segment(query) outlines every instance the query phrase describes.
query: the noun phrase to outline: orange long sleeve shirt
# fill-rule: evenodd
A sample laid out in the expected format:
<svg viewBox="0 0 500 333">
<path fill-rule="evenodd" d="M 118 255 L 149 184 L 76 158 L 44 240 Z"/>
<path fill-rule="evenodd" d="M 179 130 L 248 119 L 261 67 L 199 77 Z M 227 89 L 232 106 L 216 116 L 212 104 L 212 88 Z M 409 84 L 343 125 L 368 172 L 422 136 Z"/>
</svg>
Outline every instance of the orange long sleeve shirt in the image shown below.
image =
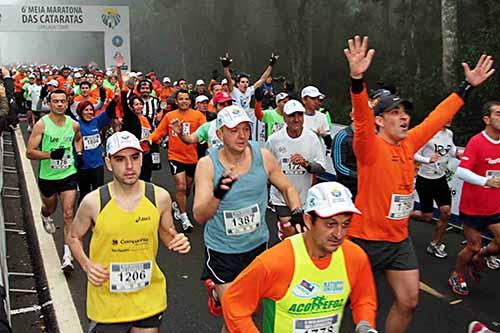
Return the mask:
<svg viewBox="0 0 500 333">
<path fill-rule="evenodd" d="M 222 297 L 222 306 L 225 322 L 230 332 L 239 333 L 248 333 L 259 332 L 252 318 L 258 307 L 260 300 L 264 298 L 279 300 L 283 298 L 288 290 L 293 277 L 295 266 L 294 252 L 290 240 L 285 240 L 260 255 L 244 270 L 238 276 Z M 351 290 L 349 298 L 351 302 L 350 306 L 352 310 L 355 323 L 365 319 L 375 328 L 375 321 L 377 305 L 376 291 L 370 264 L 368 257 L 360 247 L 346 239 L 341 246 L 344 254 L 346 269 Z M 325 269 L 330 265 L 331 256 L 320 259 L 312 259 L 318 269 Z"/>
<path fill-rule="evenodd" d="M 399 219 L 389 218 L 392 195 L 408 195 L 414 193 L 414 182 L 415 170 L 413 157 L 416 152 L 450 121 L 463 105 L 463 101 L 457 94 L 453 93 L 438 105 L 432 113 L 419 125 L 408 131 L 407 137 L 396 145 L 391 144 L 376 135 L 374 114 L 368 103 L 366 86 L 360 94 L 351 93 L 352 104 L 354 108 L 354 131 L 353 148 L 357 159 L 358 169 L 358 193 L 356 199 L 356 206 L 362 211 L 362 215 L 354 215 L 348 234 L 349 236 L 368 240 L 380 241 L 399 242 L 408 237 L 408 227 L 409 217 Z"/>
</svg>

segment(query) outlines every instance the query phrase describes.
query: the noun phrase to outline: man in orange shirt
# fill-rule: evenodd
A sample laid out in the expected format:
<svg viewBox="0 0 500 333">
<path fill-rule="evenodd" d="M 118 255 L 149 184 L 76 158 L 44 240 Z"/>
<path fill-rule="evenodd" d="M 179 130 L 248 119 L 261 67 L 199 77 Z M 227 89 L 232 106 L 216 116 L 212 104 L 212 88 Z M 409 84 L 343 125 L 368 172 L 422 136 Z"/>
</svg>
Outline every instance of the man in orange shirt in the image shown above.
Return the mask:
<svg viewBox="0 0 500 333">
<path fill-rule="evenodd" d="M 104 111 L 107 107 L 113 98 L 114 96 L 114 91 L 104 86 L 104 73 L 100 71 L 96 71 L 95 74 L 95 85 L 97 86 L 90 91 L 90 96 L 97 100 L 99 99 L 103 89 L 104 89 L 105 95 L 105 99 L 103 100 L 103 104 L 100 109 L 96 109 L 96 115 L 97 115 Z"/>
<path fill-rule="evenodd" d="M 395 301 L 386 318 L 385 333 L 406 332 L 418 302 L 419 286 L 419 272 L 416 254 L 408 234 L 409 217 L 413 209 L 414 185 L 415 170 L 413 158 L 414 154 L 442 128 L 447 124 L 460 109 L 464 103 L 463 99 L 467 96 L 472 88 L 480 84 L 493 74 L 491 57 L 482 56 L 476 67 L 471 71 L 467 64 L 463 64 L 466 79 L 458 89 L 436 107 L 434 111 L 419 125 L 409 131 L 410 118 L 405 101 L 396 96 L 392 95 L 382 97 L 372 110 L 368 103 L 368 95 L 363 79 L 364 74 L 369 67 L 375 51 L 368 48 L 368 37 L 357 37 L 348 41 L 348 47 L 344 51 L 349 64 L 352 82 L 351 93 L 354 121 L 354 132 L 353 147 L 356 155 L 358 168 L 358 193 L 356 199 L 356 205 L 364 214 L 354 216 L 351 227 L 348 234 L 354 242 L 361 246 L 369 256 L 374 274 L 384 271 L 395 297 Z"/>
<path fill-rule="evenodd" d="M 191 101 L 188 90 L 179 90 L 176 95 L 177 110 L 167 113 L 161 121 L 159 125 L 156 129 L 149 137 L 149 143 L 159 143 L 164 136 L 168 135 L 169 139 L 168 159 L 170 168 L 176 185 L 176 205 L 179 211 L 179 216 L 182 223 L 182 227 L 185 232 L 192 232 L 193 226 L 187 215 L 187 200 L 193 183 L 193 179 L 198 159 L 197 149 L 196 145 L 188 144 L 184 143 L 170 126 L 171 121 L 178 120 L 182 125 L 183 133 L 186 135 L 193 133 L 206 121 L 205 117 L 201 112 L 191 109 L 190 105 Z"/>
<path fill-rule="evenodd" d="M 308 190 L 305 208 L 304 221 L 308 231 L 288 238 L 260 255 L 244 270 L 238 276 L 222 297 L 222 307 L 226 325 L 230 332 L 259 332 L 251 316 L 256 312 L 262 298 L 264 307 L 262 332 L 339 332 L 344 307 L 349 298 L 357 333 L 374 333 L 375 320 L 377 304 L 375 286 L 369 260 L 361 248 L 345 238 L 353 215 L 361 213 L 353 204 L 350 191 L 339 182 L 326 182 L 314 186 Z"/>
</svg>

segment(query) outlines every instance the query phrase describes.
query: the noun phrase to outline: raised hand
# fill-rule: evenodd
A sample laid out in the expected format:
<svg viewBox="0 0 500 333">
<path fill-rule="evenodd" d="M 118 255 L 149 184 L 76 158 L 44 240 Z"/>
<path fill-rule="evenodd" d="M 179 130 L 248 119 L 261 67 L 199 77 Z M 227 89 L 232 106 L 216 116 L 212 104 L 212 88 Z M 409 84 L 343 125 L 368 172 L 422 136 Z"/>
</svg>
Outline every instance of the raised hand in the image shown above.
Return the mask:
<svg viewBox="0 0 500 333">
<path fill-rule="evenodd" d="M 279 55 L 274 53 L 272 53 L 270 58 L 269 61 L 269 66 L 274 66 L 274 65 L 279 58 Z"/>
<path fill-rule="evenodd" d="M 229 67 L 233 60 L 230 56 L 229 53 L 226 52 L 225 56 L 219 58 L 223 67 L 225 68 Z"/>
<path fill-rule="evenodd" d="M 116 66 L 119 68 L 121 68 L 124 64 L 124 58 L 122 54 L 118 52 L 117 51 L 114 57 Z"/>
<path fill-rule="evenodd" d="M 493 59 L 491 56 L 483 54 L 479 59 L 474 69 L 471 70 L 467 63 L 462 63 L 464 70 L 465 78 L 467 82 L 471 85 L 475 87 L 481 84 L 494 74 L 495 70 L 492 66 L 493 66 Z"/>
<path fill-rule="evenodd" d="M 348 48 L 344 49 L 344 53 L 348 61 L 350 70 L 350 76 L 355 79 L 361 79 L 366 71 L 369 67 L 375 53 L 374 49 L 368 49 L 368 37 L 364 36 L 362 42 L 360 36 L 355 36 L 354 39 L 348 39 Z"/>
<path fill-rule="evenodd" d="M 182 123 L 178 120 L 180 119 L 175 118 L 170 122 L 169 126 L 172 130 L 175 133 L 179 136 L 183 135 L 182 134 Z"/>
</svg>

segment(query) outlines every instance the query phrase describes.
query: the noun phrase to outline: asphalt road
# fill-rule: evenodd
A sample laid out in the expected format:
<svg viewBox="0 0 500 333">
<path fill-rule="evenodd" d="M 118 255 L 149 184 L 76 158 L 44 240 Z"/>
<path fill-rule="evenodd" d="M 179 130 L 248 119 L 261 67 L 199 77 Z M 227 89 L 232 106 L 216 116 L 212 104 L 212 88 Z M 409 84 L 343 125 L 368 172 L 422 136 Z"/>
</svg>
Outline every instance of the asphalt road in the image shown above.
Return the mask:
<svg viewBox="0 0 500 333">
<path fill-rule="evenodd" d="M 432 233 L 433 225 L 420 222 L 411 222 L 410 231 L 418 255 L 421 272 L 421 281 L 434 290 L 429 293 L 421 290 L 419 305 L 416 311 L 414 320 L 408 332 L 448 332 L 452 333 L 465 332 L 468 323 L 473 320 L 483 321 L 492 329 L 500 330 L 500 312 L 497 301 L 500 297 L 500 270 L 496 271 L 486 270 L 480 284 L 469 282 L 470 296 L 463 298 L 453 295 L 447 283 L 447 279 L 455 264 L 456 255 L 460 249 L 463 238 L 460 232 L 449 231 L 445 240 L 449 257 L 445 259 L 438 259 L 427 254 L 425 250 Z M 168 308 L 161 327 L 161 332 L 220 332 L 222 319 L 214 317 L 208 313 L 206 291 L 200 279 L 204 255 L 202 228 L 199 224 L 189 236 L 192 246 L 191 252 L 185 256 L 172 253 L 163 247 L 159 250 L 158 261 L 167 278 L 168 294 Z M 88 325 L 88 320 L 85 315 L 86 289 L 86 276 L 78 266 L 68 279 L 72 295 L 79 313 L 81 323 L 85 331 Z M 380 332 L 384 331 L 384 321 L 394 298 L 383 277 L 379 276 L 376 281 L 379 292 L 379 307 L 377 323 Z M 173 196 L 175 189 L 166 160 L 166 152 L 162 151 L 163 170 L 153 172 L 153 182 L 166 188 Z M 275 218 L 268 209 L 267 221 L 271 231 L 273 244 L 276 240 Z M 354 332 L 348 311 L 346 311 L 342 332 Z M 55 238 L 58 249 L 62 255 L 62 229 L 58 229 Z M 62 224 L 60 208 L 59 207 L 55 218 L 60 228 Z M 110 180 L 110 174 L 106 173 L 106 180 Z M 26 137 L 25 127 L 21 126 L 25 137 Z M 32 163 L 33 167 L 37 169 L 37 163 Z M 176 227 L 180 230 L 179 222 Z"/>
</svg>

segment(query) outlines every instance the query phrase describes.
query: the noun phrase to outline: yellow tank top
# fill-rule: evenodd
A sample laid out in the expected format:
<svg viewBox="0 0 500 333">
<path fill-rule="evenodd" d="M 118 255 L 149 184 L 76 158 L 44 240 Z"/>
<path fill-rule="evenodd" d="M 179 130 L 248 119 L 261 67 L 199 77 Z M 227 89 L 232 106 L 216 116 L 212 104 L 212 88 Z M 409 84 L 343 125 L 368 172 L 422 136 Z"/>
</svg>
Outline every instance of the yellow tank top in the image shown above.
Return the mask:
<svg viewBox="0 0 500 333">
<path fill-rule="evenodd" d="M 167 307 L 166 280 L 156 261 L 158 249 L 158 231 L 160 220 L 159 210 L 156 206 L 155 189 L 151 183 L 144 183 L 144 194 L 135 210 L 129 212 L 122 209 L 113 198 L 107 184 L 99 189 L 99 201 L 100 211 L 96 220 L 90 244 L 90 260 L 108 267 L 110 279 L 98 288 L 88 281 L 87 296 L 87 314 L 90 319 L 99 323 L 111 323 L 128 322 L 143 319 L 164 311 Z"/>
<path fill-rule="evenodd" d="M 289 238 L 294 252 L 295 266 L 293 277 L 290 285 L 284 297 L 276 301 L 269 299 L 263 299 L 264 310 L 263 327 L 263 333 L 279 332 L 306 333 L 318 332 L 329 333 L 338 333 L 341 325 L 342 314 L 350 293 L 350 286 L 347 274 L 342 248 L 340 247 L 333 253 L 329 266 L 322 270 L 316 267 L 307 252 L 302 234 L 298 234 Z"/>
</svg>

